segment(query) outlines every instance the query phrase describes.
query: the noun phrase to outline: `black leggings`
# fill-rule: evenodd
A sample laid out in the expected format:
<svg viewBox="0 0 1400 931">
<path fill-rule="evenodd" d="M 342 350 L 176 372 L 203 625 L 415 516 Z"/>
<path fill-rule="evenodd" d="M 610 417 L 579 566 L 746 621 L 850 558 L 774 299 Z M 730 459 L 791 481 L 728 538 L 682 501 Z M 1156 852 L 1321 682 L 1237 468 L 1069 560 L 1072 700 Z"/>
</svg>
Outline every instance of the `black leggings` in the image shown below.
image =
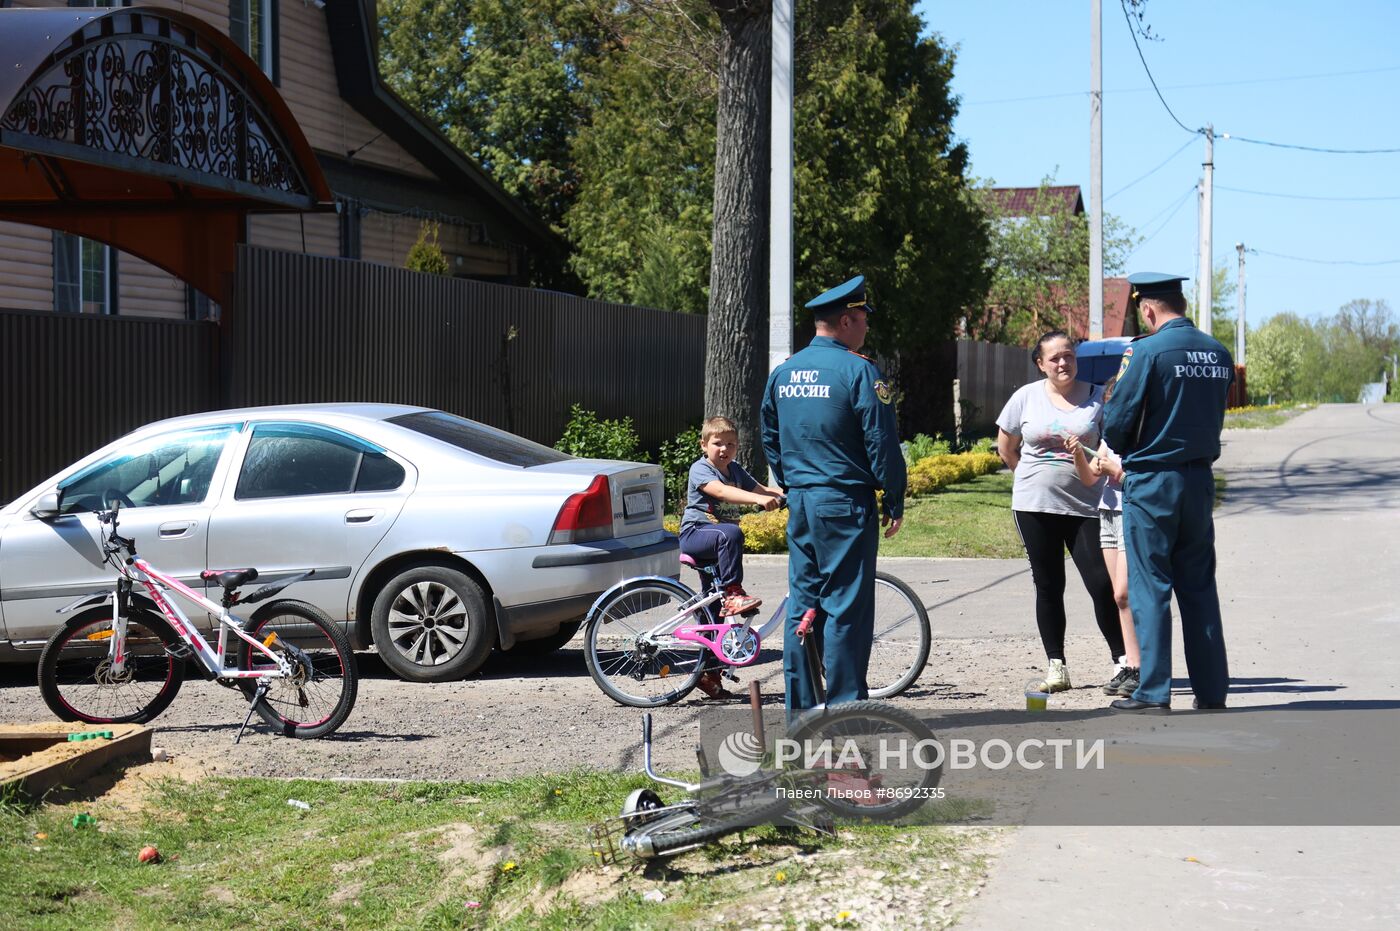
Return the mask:
<svg viewBox="0 0 1400 931">
<path fill-rule="evenodd" d="M 1036 616 L 1040 635 L 1048 659 L 1064 660 L 1064 640 L 1067 622 L 1064 605 L 1064 593 L 1066 581 L 1064 550 L 1068 547 L 1093 604 L 1096 620 L 1115 661 L 1126 652 L 1111 580 L 1101 552 L 1098 518 L 1038 512 L 1012 511 L 1030 563 L 1036 594 Z"/>
</svg>

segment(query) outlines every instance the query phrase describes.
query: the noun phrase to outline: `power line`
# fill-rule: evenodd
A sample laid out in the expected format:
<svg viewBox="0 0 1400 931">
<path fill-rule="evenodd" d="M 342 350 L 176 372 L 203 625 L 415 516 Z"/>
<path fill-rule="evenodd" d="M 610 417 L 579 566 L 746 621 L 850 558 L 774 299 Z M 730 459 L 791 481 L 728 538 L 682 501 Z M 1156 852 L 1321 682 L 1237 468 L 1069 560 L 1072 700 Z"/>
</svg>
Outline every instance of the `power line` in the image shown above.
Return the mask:
<svg viewBox="0 0 1400 931">
<path fill-rule="evenodd" d="M 1143 54 L 1138 40 L 1136 31 L 1133 27 L 1131 18 L 1127 8 L 1126 0 L 1120 0 L 1120 4 L 1134 44 L 1145 71 L 1159 100 L 1172 118 L 1181 128 L 1189 133 L 1202 133 L 1201 129 L 1192 130 L 1183 123 L 1170 108 L 1157 85 Z"/>
<path fill-rule="evenodd" d="M 1195 141 L 1194 139 L 1188 139 L 1181 147 L 1174 152 L 1159 164 L 1148 172 L 1109 195 L 1105 198 L 1105 202 L 1122 193 L 1153 174 L 1170 162 Z"/>
<path fill-rule="evenodd" d="M 1393 265 L 1400 264 L 1400 259 L 1372 261 L 1338 260 L 1326 260 L 1295 256 L 1272 252 L 1258 249 L 1250 248 L 1245 251 L 1253 254 L 1273 257 L 1312 264 L 1331 265 L 1344 265 L 1369 267 Z"/>
<path fill-rule="evenodd" d="M 1180 210 L 1188 201 L 1190 195 L 1196 192 L 1196 187 L 1194 183 L 1189 189 L 1143 225 L 1148 226 L 1169 209 L 1171 212 L 1155 230 L 1137 243 L 1131 251 L 1124 256 L 1125 260 L 1135 254 L 1144 246 L 1169 226 L 1174 218 Z"/>
<path fill-rule="evenodd" d="M 1288 149 L 1333 154 L 1391 154 L 1400 153 L 1400 148 L 1350 149 L 1320 147 L 1273 142 L 1242 137 L 1232 134 L 1226 134 L 1217 137 L 1258 145 Z"/>
<path fill-rule="evenodd" d="M 1216 185 L 1216 189 L 1252 195 L 1301 200 L 1335 202 L 1366 202 L 1395 201 L 1400 200 L 1400 195 L 1346 197 L 1321 196 L 1261 191 L 1237 188 L 1220 185 Z"/>
<path fill-rule="evenodd" d="M 1400 71 L 1400 65 L 1379 68 L 1274 77 L 1231 81 L 1168 85 L 1163 85 L 1161 89 L 1195 89 L 1252 85 L 1335 77 L 1361 75 Z M 984 105 L 1082 97 L 1088 96 L 1089 91 L 1081 91 L 985 100 L 963 101 L 964 106 Z M 1135 88 L 1123 88 L 1103 91 L 1107 95 L 1151 92 L 1152 87 Z"/>
</svg>

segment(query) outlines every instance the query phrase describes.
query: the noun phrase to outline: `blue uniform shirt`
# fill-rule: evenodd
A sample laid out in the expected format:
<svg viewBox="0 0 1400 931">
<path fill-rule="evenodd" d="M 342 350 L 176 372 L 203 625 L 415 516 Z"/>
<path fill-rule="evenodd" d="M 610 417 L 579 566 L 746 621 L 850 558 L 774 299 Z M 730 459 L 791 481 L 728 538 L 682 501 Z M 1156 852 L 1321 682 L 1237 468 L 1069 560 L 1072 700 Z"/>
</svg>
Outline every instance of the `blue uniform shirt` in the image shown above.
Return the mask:
<svg viewBox="0 0 1400 931">
<path fill-rule="evenodd" d="M 892 395 L 874 363 L 831 338 L 816 335 L 810 345 L 779 365 L 770 375 L 764 393 L 761 410 L 762 437 L 765 453 L 779 485 L 784 488 L 841 487 L 884 489 L 883 512 L 891 518 L 901 518 L 907 478 L 905 463 L 899 443 Z"/>
<path fill-rule="evenodd" d="M 1144 471 L 1202 461 L 1211 462 L 1219 457 L 1221 432 L 1229 388 L 1234 376 L 1233 358 L 1220 342 L 1197 329 L 1188 319 L 1170 319 L 1153 335 L 1136 340 L 1126 347 L 1115 388 L 1104 409 L 1102 435 L 1107 444 L 1120 454 L 1126 471 Z"/>
</svg>

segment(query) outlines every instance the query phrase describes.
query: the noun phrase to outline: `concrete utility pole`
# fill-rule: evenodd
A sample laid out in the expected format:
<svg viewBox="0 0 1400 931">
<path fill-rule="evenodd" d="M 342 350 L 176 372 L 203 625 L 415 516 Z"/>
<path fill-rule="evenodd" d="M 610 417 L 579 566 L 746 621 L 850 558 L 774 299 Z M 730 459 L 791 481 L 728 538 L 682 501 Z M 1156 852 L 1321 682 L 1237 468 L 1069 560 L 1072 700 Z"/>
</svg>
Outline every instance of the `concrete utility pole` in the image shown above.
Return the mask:
<svg viewBox="0 0 1400 931">
<path fill-rule="evenodd" d="M 1245 246 L 1242 242 L 1236 244 L 1238 259 L 1237 310 L 1236 338 L 1235 355 L 1234 360 L 1237 365 L 1245 366 L 1246 325 L 1245 266 Z"/>
<path fill-rule="evenodd" d="M 1207 124 L 1204 131 L 1206 141 L 1201 200 L 1201 254 L 1200 259 L 1201 271 L 1197 326 L 1205 333 L 1212 333 L 1213 281 L 1212 235 L 1213 143 L 1214 136 L 1212 124 Z"/>
<path fill-rule="evenodd" d="M 1196 265 L 1194 287 L 1195 322 L 1199 328 L 1201 317 L 1200 311 L 1201 303 L 1201 278 L 1200 274 L 1201 258 L 1201 245 L 1202 237 L 1201 233 L 1203 221 L 1203 200 L 1204 182 L 1203 178 L 1198 178 L 1197 191 L 1198 196 L 1197 211 L 1198 239 L 1196 244 L 1194 257 Z"/>
<path fill-rule="evenodd" d="M 770 372 L 792 354 L 793 253 L 792 240 L 793 188 L 793 31 L 795 0 L 773 0 L 772 19 L 772 54 L 770 144 L 770 277 L 769 368 Z"/>
<path fill-rule="evenodd" d="M 1101 0 L 1091 0 L 1091 56 L 1090 197 L 1089 218 L 1090 250 L 1089 339 L 1103 338 L 1103 225 L 1102 171 L 1102 81 Z"/>
</svg>

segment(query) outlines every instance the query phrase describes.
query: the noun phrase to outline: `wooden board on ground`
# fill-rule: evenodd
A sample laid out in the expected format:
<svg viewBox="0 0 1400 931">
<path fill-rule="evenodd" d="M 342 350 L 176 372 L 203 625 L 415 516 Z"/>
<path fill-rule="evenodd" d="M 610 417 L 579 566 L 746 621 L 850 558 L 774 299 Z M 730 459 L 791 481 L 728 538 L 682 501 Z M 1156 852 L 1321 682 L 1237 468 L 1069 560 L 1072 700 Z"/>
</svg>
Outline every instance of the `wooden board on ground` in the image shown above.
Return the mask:
<svg viewBox="0 0 1400 931">
<path fill-rule="evenodd" d="M 0 792 L 17 791 L 32 798 L 40 798 L 49 791 L 60 786 L 73 786 L 118 763 L 124 765 L 150 761 L 151 732 L 143 726 L 131 724 L 95 725 L 56 723 L 10 725 L 0 724 Z M 71 742 L 67 735 L 111 731 L 111 739 L 100 737 Z"/>
</svg>

